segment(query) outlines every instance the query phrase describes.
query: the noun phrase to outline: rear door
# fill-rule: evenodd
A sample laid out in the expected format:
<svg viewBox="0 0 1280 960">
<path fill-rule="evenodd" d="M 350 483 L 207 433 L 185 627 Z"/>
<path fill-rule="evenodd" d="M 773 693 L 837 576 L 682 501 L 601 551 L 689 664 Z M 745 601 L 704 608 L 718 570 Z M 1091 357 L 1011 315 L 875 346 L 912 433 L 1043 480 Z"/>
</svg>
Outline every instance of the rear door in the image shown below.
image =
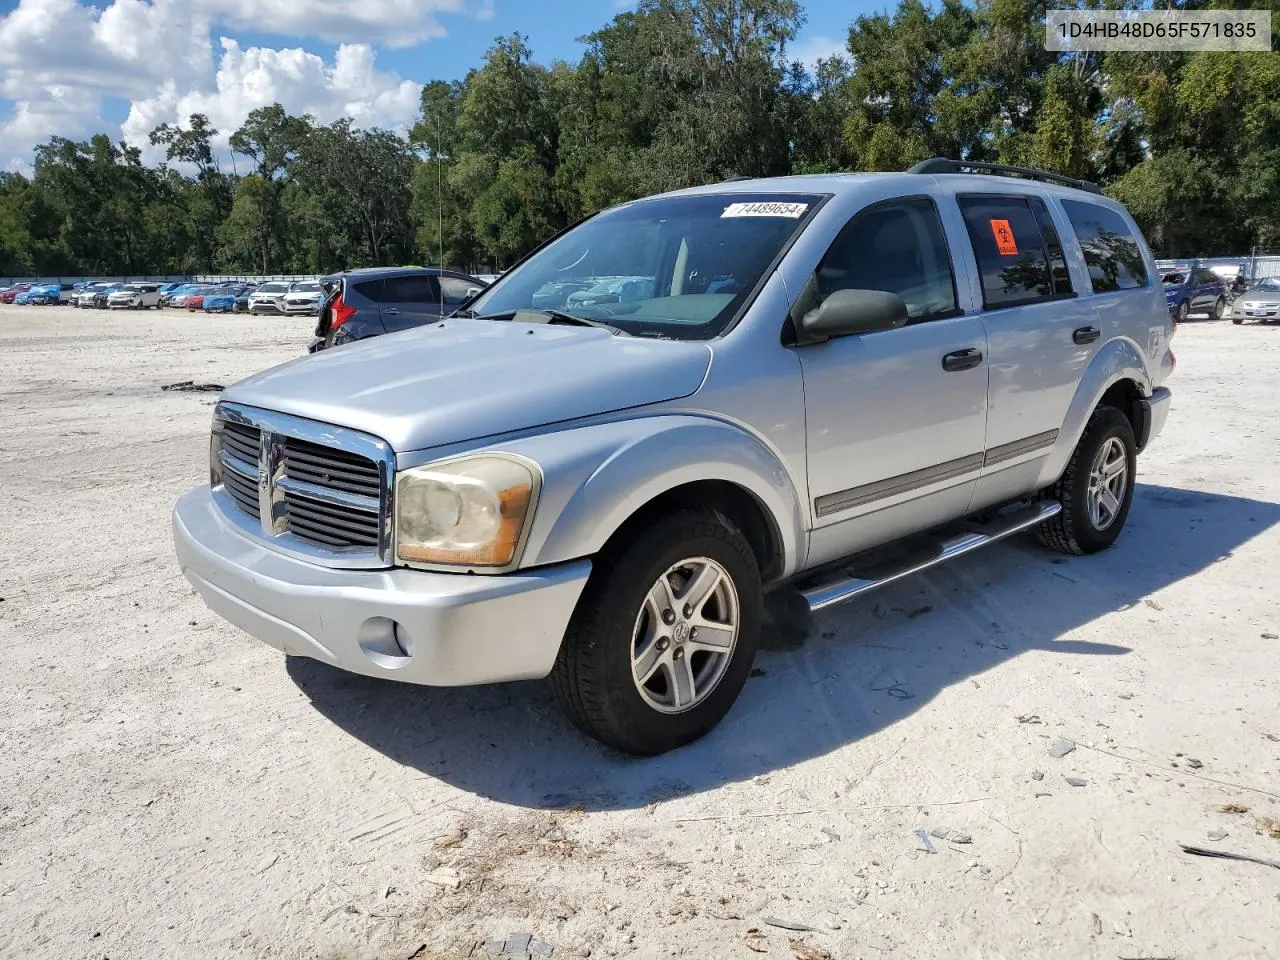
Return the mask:
<svg viewBox="0 0 1280 960">
<path fill-rule="evenodd" d="M 964 193 L 956 196 L 977 268 L 978 290 L 989 345 L 986 453 L 973 504 L 977 508 L 1025 492 L 1038 474 L 1040 462 L 1053 448 L 1080 378 L 1104 334 L 1097 310 L 1076 292 L 1065 258 L 1059 232 L 1070 227 L 1056 222 L 1042 196 L 1035 194 Z"/>
<path fill-rule="evenodd" d="M 423 325 L 442 316 L 442 306 L 439 286 L 434 276 L 414 273 L 383 278 L 381 310 L 383 324 L 388 333 Z"/>
</svg>

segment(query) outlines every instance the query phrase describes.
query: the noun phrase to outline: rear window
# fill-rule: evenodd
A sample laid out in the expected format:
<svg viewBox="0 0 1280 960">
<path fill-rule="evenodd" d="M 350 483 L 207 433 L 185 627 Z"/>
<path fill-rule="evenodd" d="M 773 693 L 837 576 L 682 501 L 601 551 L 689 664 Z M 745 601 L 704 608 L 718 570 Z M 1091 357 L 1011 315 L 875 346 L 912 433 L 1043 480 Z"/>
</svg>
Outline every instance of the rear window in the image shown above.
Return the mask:
<svg viewBox="0 0 1280 960">
<path fill-rule="evenodd" d="M 1070 284 L 1056 292 L 1041 228 L 1026 198 L 968 195 L 957 198 L 971 241 L 981 276 L 984 306 L 989 309 L 1015 306 L 1070 295 Z"/>
<path fill-rule="evenodd" d="M 383 279 L 384 288 L 383 297 L 386 302 L 432 303 L 439 300 L 431 276 L 408 275 L 398 277 L 390 277 Z"/>
<path fill-rule="evenodd" d="M 1124 218 L 1114 211 L 1096 204 L 1077 200 L 1063 200 L 1062 204 L 1080 243 L 1089 272 L 1093 292 L 1108 292 L 1147 286 L 1148 278 L 1140 247 Z"/>
</svg>

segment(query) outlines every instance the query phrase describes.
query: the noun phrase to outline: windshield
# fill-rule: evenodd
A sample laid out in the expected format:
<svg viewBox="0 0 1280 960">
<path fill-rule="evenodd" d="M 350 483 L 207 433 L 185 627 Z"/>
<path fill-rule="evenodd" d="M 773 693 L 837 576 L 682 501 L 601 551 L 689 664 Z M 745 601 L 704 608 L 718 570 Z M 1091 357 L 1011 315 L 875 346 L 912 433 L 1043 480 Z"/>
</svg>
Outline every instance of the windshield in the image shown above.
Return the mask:
<svg viewBox="0 0 1280 960">
<path fill-rule="evenodd" d="M 319 282 L 299 282 L 293 286 L 291 292 L 296 293 L 313 293 L 320 292 L 320 286 Z"/>
<path fill-rule="evenodd" d="M 1250 289 L 1250 293 L 1280 293 L 1280 278 L 1265 278 L 1254 283 Z"/>
<path fill-rule="evenodd" d="M 643 200 L 604 212 L 562 235 L 505 276 L 471 304 L 470 315 L 506 317 L 519 309 L 554 310 L 607 324 L 629 334 L 692 340 L 713 338 L 727 326 L 776 257 L 823 198 L 815 195 L 775 194 L 712 194 Z"/>
</svg>

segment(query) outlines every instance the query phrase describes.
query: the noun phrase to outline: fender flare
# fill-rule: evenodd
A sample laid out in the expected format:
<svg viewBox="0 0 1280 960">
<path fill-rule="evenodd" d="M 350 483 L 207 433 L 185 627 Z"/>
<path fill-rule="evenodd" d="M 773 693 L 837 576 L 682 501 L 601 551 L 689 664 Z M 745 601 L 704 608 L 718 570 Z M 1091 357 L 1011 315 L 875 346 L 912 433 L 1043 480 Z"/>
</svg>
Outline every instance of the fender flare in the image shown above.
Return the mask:
<svg viewBox="0 0 1280 960">
<path fill-rule="evenodd" d="M 1143 398 L 1150 397 L 1153 388 L 1142 352 L 1136 343 L 1127 338 L 1117 338 L 1109 341 L 1093 356 L 1080 379 L 1054 446 L 1045 460 L 1039 480 L 1039 486 L 1049 486 L 1061 476 L 1094 411 L 1107 391 L 1119 381 L 1133 380 Z"/>
<path fill-rule="evenodd" d="M 802 566 L 808 538 L 803 496 L 780 458 L 760 438 L 739 425 L 702 415 L 658 415 L 580 427 L 526 438 L 499 447 L 537 462 L 543 474 L 538 503 L 521 559 L 521 567 L 541 566 L 594 555 L 629 518 L 651 501 L 680 486 L 701 481 L 727 481 L 749 494 L 772 527 L 781 556 L 781 576 L 788 576 Z"/>
</svg>

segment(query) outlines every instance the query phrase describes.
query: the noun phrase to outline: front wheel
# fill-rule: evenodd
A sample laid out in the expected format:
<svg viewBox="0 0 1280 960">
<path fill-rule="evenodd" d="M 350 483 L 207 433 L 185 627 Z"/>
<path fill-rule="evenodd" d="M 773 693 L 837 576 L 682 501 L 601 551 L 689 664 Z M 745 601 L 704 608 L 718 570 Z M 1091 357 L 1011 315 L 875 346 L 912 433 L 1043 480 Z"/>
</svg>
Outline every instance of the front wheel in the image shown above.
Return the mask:
<svg viewBox="0 0 1280 960">
<path fill-rule="evenodd" d="M 553 691 L 571 721 L 586 733 L 622 751 L 639 755 L 659 754 L 698 739 L 724 718 L 743 688 L 758 646 L 763 607 L 760 575 L 756 559 L 740 530 L 726 517 L 709 510 L 681 510 L 657 521 L 601 556 L 573 616 L 551 675 Z"/>
<path fill-rule="evenodd" d="M 1176 316 L 1176 322 L 1181 323 L 1185 322 L 1188 319 L 1190 311 L 1188 300 L 1184 300 L 1178 305 Z"/>
<path fill-rule="evenodd" d="M 1050 490 L 1049 496 L 1062 504 L 1062 511 L 1040 525 L 1039 534 L 1042 544 L 1061 552 L 1079 555 L 1094 553 L 1111 545 L 1119 536 L 1131 505 L 1136 467 L 1136 444 L 1133 429 L 1127 417 L 1115 407 L 1102 406 L 1095 410 L 1060 479 Z"/>
<path fill-rule="evenodd" d="M 1225 298 L 1220 296 L 1215 302 L 1212 313 L 1212 317 L 1215 321 L 1223 319 L 1225 308 Z"/>
</svg>

